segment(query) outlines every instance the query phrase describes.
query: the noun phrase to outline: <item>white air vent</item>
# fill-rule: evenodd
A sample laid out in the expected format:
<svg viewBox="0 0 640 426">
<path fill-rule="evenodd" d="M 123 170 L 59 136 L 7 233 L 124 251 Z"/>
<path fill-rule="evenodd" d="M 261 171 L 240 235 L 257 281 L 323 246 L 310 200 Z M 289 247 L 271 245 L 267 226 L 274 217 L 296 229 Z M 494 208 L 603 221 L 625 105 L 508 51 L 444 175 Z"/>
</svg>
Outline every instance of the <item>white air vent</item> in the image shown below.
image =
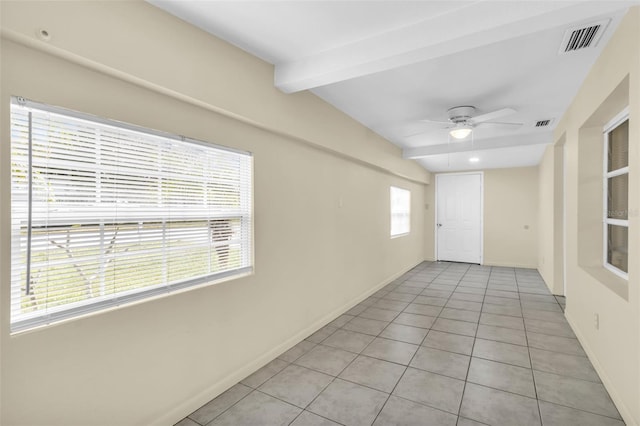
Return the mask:
<svg viewBox="0 0 640 426">
<path fill-rule="evenodd" d="M 595 47 L 604 33 L 610 21 L 610 19 L 600 21 L 571 28 L 565 31 L 564 37 L 560 49 L 559 53 L 564 54 L 588 48 Z"/>
<path fill-rule="evenodd" d="M 554 120 L 552 119 L 547 119 L 543 120 L 540 120 L 535 123 L 534 127 L 548 127 L 551 123 Z"/>
</svg>

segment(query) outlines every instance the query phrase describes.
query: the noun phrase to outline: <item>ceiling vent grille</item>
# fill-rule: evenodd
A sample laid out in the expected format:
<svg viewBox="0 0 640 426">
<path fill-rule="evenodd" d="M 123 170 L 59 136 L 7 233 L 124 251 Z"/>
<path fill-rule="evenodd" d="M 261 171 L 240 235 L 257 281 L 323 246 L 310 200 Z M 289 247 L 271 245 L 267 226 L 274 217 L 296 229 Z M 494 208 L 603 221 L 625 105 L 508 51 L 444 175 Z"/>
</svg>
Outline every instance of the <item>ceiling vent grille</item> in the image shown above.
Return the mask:
<svg viewBox="0 0 640 426">
<path fill-rule="evenodd" d="M 564 37 L 560 49 L 561 55 L 596 46 L 606 29 L 610 21 L 609 19 L 605 20 L 578 27 L 571 28 L 565 31 Z"/>
<path fill-rule="evenodd" d="M 545 120 L 541 120 L 536 122 L 534 126 L 535 127 L 546 127 L 550 125 L 552 121 L 552 119 L 547 119 Z"/>
</svg>

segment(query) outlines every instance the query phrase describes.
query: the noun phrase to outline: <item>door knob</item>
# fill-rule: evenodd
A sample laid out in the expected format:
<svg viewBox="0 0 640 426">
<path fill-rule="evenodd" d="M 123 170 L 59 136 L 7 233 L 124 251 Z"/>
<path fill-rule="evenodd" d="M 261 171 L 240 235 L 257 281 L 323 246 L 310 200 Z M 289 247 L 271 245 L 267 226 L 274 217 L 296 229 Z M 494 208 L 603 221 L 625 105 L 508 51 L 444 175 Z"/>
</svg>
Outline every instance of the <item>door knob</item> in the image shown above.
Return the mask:
<svg viewBox="0 0 640 426">
<path fill-rule="evenodd" d="M 440 223 L 437 224 L 438 227 L 442 227 L 442 224 Z"/>
</svg>

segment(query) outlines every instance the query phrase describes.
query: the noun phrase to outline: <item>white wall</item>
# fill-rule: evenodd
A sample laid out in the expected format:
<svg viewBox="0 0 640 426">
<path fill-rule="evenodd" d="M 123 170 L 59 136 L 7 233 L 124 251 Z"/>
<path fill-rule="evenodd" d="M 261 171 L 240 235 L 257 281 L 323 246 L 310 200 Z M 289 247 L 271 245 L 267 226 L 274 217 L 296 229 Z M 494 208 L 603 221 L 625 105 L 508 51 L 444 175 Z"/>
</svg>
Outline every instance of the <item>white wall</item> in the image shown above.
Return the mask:
<svg viewBox="0 0 640 426">
<path fill-rule="evenodd" d="M 537 167 L 524 167 L 522 168 L 512 168 L 484 170 L 484 264 L 490 265 L 533 268 L 537 267 L 538 178 Z"/>
<path fill-rule="evenodd" d="M 413 162 L 402 160 L 399 150 L 311 94 L 284 95 L 273 88 L 272 67 L 142 2 L 2 2 L 0 181 L 0 344 L 2 425 L 171 424 L 203 404 L 379 287 L 425 259 L 425 194 L 430 175 Z M 140 303 L 18 335 L 9 336 L 10 161 L 8 105 L 11 94 L 43 102 L 254 152 L 255 166 L 255 275 L 230 281 Z M 407 188 L 412 192 L 412 230 L 410 236 L 389 239 L 389 185 Z M 48 44 L 35 39 L 36 29 L 45 27 L 53 36 Z"/>
<path fill-rule="evenodd" d="M 606 47 L 555 130 L 557 144 L 566 143 L 566 222 L 567 250 L 566 255 L 567 299 L 566 316 L 628 426 L 640 424 L 640 262 L 640 179 L 640 51 L 640 6 L 630 9 Z M 628 281 L 622 280 L 602 269 L 602 186 L 601 182 L 602 158 L 602 126 L 628 104 L 630 109 L 629 181 L 629 268 Z M 552 163 L 557 152 L 546 154 L 541 167 L 541 182 L 553 181 L 548 175 L 553 169 Z M 559 208 L 558 200 L 551 200 L 547 191 L 541 203 L 551 208 Z M 553 235 L 541 233 L 543 247 L 555 247 L 549 240 Z M 599 330 L 594 325 L 594 314 L 599 314 Z"/>
</svg>

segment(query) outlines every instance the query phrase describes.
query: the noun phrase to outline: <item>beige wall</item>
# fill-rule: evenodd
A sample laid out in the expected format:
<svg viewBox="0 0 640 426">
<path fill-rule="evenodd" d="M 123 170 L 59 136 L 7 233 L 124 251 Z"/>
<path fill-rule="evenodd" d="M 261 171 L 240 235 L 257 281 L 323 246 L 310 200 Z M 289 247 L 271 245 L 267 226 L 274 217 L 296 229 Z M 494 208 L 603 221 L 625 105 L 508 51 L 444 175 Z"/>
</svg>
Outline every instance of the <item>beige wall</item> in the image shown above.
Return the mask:
<svg viewBox="0 0 640 426">
<path fill-rule="evenodd" d="M 537 226 L 538 218 L 538 167 L 525 167 L 523 168 L 511 168 L 483 170 L 484 197 L 483 202 L 483 264 L 490 266 L 497 266 L 535 268 L 538 266 Z M 435 177 L 426 189 L 426 202 L 429 206 L 426 212 L 425 233 L 426 246 L 425 255 L 426 260 L 435 260 L 435 190 Z"/>
<path fill-rule="evenodd" d="M 538 264 L 537 231 L 538 209 L 538 171 L 536 167 L 483 170 L 484 195 L 483 204 L 483 217 L 484 221 L 483 232 L 483 256 L 485 265 L 515 267 L 536 268 Z M 425 238 L 426 242 L 425 255 L 426 260 L 435 260 L 435 189 L 435 177 L 433 183 L 426 188 L 426 202 L 429 206 L 425 216 Z"/>
<path fill-rule="evenodd" d="M 566 142 L 566 251 L 567 303 L 566 316 L 580 340 L 627 424 L 640 425 L 640 262 L 640 191 L 640 53 L 640 6 L 630 10 L 592 69 L 580 90 L 555 130 L 557 143 Z M 626 105 L 630 107 L 629 188 L 629 268 L 628 281 L 621 280 L 604 270 L 601 265 L 602 232 L 601 213 L 602 188 L 600 175 L 602 166 L 602 126 Z M 549 182 L 557 151 L 545 156 L 541 167 L 541 182 Z M 549 200 L 550 192 L 541 192 L 541 205 L 558 207 L 558 200 Z M 550 241 L 551 235 L 541 233 L 541 247 L 555 247 Z M 599 314 L 599 329 L 595 328 L 594 314 Z"/>
<path fill-rule="evenodd" d="M 548 146 L 540 163 L 538 173 L 539 178 L 538 187 L 538 263 L 537 268 L 551 292 L 557 295 L 564 295 L 564 265 L 563 261 L 564 245 L 564 164 L 564 136 L 554 145 Z"/>
<path fill-rule="evenodd" d="M 532 268 L 537 267 L 538 261 L 537 235 L 538 219 L 538 172 L 537 167 L 494 169 L 484 171 L 484 264 L 493 265 Z"/>
<path fill-rule="evenodd" d="M 540 164 L 539 163 L 538 201 L 538 220 L 539 226 L 538 231 L 539 235 L 538 254 L 538 270 L 550 290 L 553 290 L 554 280 L 554 240 L 553 236 L 554 232 L 554 220 L 553 190 L 554 172 L 553 168 L 554 164 L 553 158 L 554 152 L 554 146 L 550 145 L 546 149 Z"/>
<path fill-rule="evenodd" d="M 247 375 L 376 289 L 425 259 L 425 189 L 430 175 L 412 162 L 402 160 L 399 150 L 307 92 L 288 96 L 273 89 L 272 67 L 177 20 L 144 3 L 122 2 L 2 2 L 0 192 L 0 344 L 2 425 L 171 424 Z M 184 292 L 13 336 L 9 336 L 10 170 L 8 96 L 17 94 L 34 100 L 252 151 L 255 159 L 255 275 Z M 389 239 L 389 184 L 407 188 L 412 192 L 412 230 L 410 236 Z M 53 35 L 49 45 L 34 39 L 35 30 L 44 27 Z"/>
</svg>

